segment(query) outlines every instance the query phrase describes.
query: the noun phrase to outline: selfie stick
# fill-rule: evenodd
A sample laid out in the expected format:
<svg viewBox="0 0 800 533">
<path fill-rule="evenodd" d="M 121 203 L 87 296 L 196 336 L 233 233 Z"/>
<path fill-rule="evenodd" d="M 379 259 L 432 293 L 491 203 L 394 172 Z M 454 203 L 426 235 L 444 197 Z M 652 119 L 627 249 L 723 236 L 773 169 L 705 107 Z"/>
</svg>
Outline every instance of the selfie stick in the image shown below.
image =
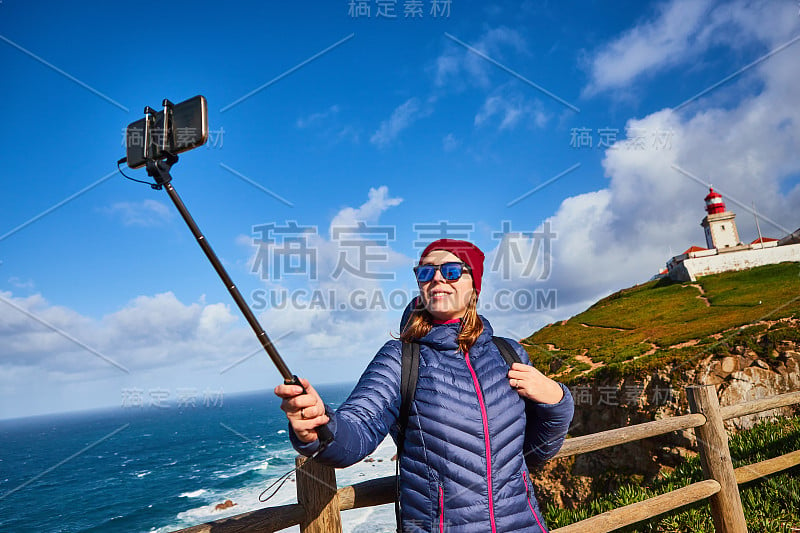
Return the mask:
<svg viewBox="0 0 800 533">
<path fill-rule="evenodd" d="M 196 239 L 198 243 L 220 277 L 239 308 L 255 333 L 263 347 L 282 376 L 286 385 L 294 385 L 301 386 L 304 395 L 306 391 L 300 382 L 298 377 L 291 372 L 228 274 L 220 261 L 190 214 L 171 183 L 170 169 L 178 160 L 178 156 L 170 153 L 166 150 L 161 150 L 168 155 L 160 159 L 148 159 L 146 164 L 147 174 L 154 178 L 156 184 L 151 186 L 157 190 L 165 188 L 168 194 Z M 322 425 L 315 428 L 321 445 L 324 446 L 333 440 L 333 435 L 327 425 Z M 165 100 L 165 122 L 168 115 L 166 107 L 170 101 Z M 145 108 L 145 113 L 149 113 L 150 108 Z M 146 130 L 150 121 L 146 121 Z M 168 127 L 163 130 L 168 132 Z"/>
</svg>

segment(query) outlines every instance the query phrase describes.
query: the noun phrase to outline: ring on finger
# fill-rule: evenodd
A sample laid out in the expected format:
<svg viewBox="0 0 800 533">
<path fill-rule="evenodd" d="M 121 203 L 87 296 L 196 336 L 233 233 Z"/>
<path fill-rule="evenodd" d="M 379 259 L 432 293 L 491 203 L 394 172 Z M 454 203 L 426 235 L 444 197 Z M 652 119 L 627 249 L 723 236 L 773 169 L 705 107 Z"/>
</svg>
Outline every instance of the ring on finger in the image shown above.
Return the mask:
<svg viewBox="0 0 800 533">
<path fill-rule="evenodd" d="M 306 418 L 304 414 L 304 408 L 301 408 L 300 413 L 302 419 L 305 419 Z"/>
</svg>

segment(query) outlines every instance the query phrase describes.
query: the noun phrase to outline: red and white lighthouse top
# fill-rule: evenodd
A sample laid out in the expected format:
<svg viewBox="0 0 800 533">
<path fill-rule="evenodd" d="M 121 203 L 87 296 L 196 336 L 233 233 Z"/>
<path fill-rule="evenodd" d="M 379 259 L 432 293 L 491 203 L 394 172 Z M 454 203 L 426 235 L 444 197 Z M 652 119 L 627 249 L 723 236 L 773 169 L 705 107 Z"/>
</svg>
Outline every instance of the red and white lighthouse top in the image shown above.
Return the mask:
<svg viewBox="0 0 800 533">
<path fill-rule="evenodd" d="M 706 208 L 707 214 L 713 214 L 725 212 L 726 208 L 721 195 L 713 190 L 711 187 L 709 194 L 705 198 Z"/>
</svg>

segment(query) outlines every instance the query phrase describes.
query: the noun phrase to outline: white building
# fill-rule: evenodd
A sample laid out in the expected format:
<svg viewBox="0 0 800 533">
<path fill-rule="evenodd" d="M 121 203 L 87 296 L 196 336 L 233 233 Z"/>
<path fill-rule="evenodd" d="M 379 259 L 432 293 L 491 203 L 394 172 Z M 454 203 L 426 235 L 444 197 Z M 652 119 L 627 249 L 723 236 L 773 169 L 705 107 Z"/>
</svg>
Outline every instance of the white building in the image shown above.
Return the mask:
<svg viewBox="0 0 800 533">
<path fill-rule="evenodd" d="M 780 240 L 760 237 L 747 245 L 740 242 L 735 222 L 735 214 L 726 210 L 722 197 L 711 188 L 709 193 L 705 198 L 707 216 L 700 222 L 705 232 L 707 248 L 692 246 L 683 253 L 670 259 L 667 263 L 667 272 L 670 278 L 677 281 L 694 281 L 700 276 L 735 270 L 742 270 L 758 266 L 789 261 L 800 262 L 800 244 L 790 235 Z"/>
</svg>

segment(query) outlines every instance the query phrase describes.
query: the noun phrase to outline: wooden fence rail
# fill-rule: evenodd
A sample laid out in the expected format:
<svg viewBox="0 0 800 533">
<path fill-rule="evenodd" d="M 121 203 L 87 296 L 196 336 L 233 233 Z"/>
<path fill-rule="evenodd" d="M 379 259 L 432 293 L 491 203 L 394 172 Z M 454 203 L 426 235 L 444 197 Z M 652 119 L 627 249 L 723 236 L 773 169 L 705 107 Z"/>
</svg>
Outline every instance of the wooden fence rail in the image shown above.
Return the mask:
<svg viewBox="0 0 800 533">
<path fill-rule="evenodd" d="M 640 502 L 617 508 L 556 530 L 551 533 L 606 533 L 709 498 L 716 533 L 747 533 L 738 485 L 796 466 L 800 464 L 800 450 L 734 469 L 722 421 L 768 410 L 800 404 L 800 391 L 725 407 L 719 406 L 715 388 L 711 385 L 688 387 L 691 414 L 669 418 L 568 439 L 555 457 L 564 457 L 581 454 L 689 428 L 695 429 L 704 474 L 707 479 Z M 184 529 L 174 533 L 217 533 L 274 532 L 299 524 L 303 533 L 341 533 L 340 511 L 395 502 L 395 477 L 378 478 L 335 490 L 335 470 L 298 457 L 298 503 L 261 509 Z"/>
<path fill-rule="evenodd" d="M 698 482 L 646 500 L 608 511 L 555 530 L 551 533 L 565 533 L 608 532 L 638 522 L 649 519 L 664 513 L 715 495 L 720 491 L 720 484 L 713 479 Z"/>
</svg>

